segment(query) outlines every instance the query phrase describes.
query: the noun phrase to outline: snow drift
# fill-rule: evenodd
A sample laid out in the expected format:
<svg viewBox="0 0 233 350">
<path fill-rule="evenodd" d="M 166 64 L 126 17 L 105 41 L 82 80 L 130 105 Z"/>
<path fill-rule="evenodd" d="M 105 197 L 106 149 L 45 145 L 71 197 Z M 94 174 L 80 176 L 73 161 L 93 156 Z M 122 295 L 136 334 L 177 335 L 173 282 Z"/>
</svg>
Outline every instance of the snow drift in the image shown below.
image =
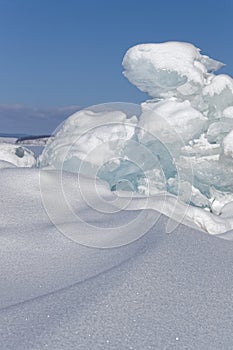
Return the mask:
<svg viewBox="0 0 233 350">
<path fill-rule="evenodd" d="M 17 168 L 0 170 L 0 197 L 3 204 L 0 213 L 0 281 L 0 349 L 30 350 L 59 349 L 65 350 L 76 349 L 134 349 L 181 348 L 195 349 L 232 348 L 232 287 L 233 269 L 232 242 L 210 236 L 192 228 L 182 225 L 175 229 L 172 235 L 164 234 L 169 219 L 155 211 L 143 210 L 124 210 L 106 213 L 93 209 L 87 200 L 94 196 L 92 189 L 95 181 L 81 176 L 81 191 L 77 174 L 63 173 L 63 186 L 65 197 L 76 214 L 76 221 L 71 223 L 65 212 L 59 211 L 59 207 L 64 205 L 64 200 L 60 202 L 60 180 L 60 172 Z M 76 237 L 86 236 L 94 242 L 100 238 L 99 233 L 105 229 L 114 228 L 120 233 L 122 228 L 135 221 L 135 217 L 141 217 L 140 226 L 134 228 L 129 225 L 129 233 L 137 234 L 138 229 L 157 216 L 156 222 L 143 237 L 121 247 L 108 249 L 91 248 L 80 244 L 61 233 L 60 229 L 73 226 L 76 232 Z M 41 175 L 45 193 L 51 205 L 56 205 L 59 213 L 59 226 L 54 225 L 44 208 L 41 196 Z M 104 199 L 112 206 L 115 195 L 100 181 L 96 181 L 96 187 Z M 106 233 L 107 241 L 112 239 L 109 229 Z M 161 210 L 161 201 L 154 199 L 156 205 Z M 83 220 L 87 224 L 84 231 Z"/>
</svg>

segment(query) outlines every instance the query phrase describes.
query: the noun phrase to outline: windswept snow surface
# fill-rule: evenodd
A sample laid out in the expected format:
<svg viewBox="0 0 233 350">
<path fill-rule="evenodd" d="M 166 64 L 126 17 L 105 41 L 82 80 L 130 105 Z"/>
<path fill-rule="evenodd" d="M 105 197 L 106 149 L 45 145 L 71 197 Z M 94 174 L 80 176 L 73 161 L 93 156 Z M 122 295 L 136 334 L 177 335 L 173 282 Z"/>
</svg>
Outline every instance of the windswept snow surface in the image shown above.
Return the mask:
<svg viewBox="0 0 233 350">
<path fill-rule="evenodd" d="M 62 173 L 62 190 L 60 189 L 60 172 L 16 168 L 0 170 L 1 185 L 0 194 L 2 205 L 0 213 L 0 259 L 1 263 L 0 310 L 0 348 L 4 350 L 38 350 L 135 349 L 139 350 L 168 348 L 183 349 L 232 349 L 233 305 L 232 292 L 233 270 L 232 242 L 208 235 L 186 225 L 173 226 L 173 234 L 165 234 L 167 226 L 172 224 L 171 220 L 154 209 L 136 210 L 142 205 L 141 198 L 134 198 L 120 211 L 113 210 L 122 205 L 121 201 L 117 202 L 115 194 L 109 191 L 105 184 L 86 177 Z M 136 237 L 137 233 L 149 221 L 154 222 L 148 232 L 129 244 L 122 244 L 119 248 L 104 249 L 89 247 L 79 243 L 81 238 L 94 245 L 101 241 L 109 244 L 116 228 L 119 235 L 122 229 L 129 228 L 128 233 Z M 71 222 L 64 212 L 60 211 L 66 200 L 76 217 L 76 221 Z M 141 215 L 141 222 L 133 232 L 133 222 Z M 97 194 L 104 200 L 105 207 L 94 207 L 100 200 Z M 154 203 L 154 208 L 163 206 L 158 198 Z M 67 236 L 67 227 L 72 231 L 77 233 L 71 237 Z M 57 208 L 57 215 L 47 216 L 53 213 L 52 209 Z M 125 234 L 125 243 L 133 238 Z M 91 191 L 94 184 L 96 191 Z"/>
</svg>

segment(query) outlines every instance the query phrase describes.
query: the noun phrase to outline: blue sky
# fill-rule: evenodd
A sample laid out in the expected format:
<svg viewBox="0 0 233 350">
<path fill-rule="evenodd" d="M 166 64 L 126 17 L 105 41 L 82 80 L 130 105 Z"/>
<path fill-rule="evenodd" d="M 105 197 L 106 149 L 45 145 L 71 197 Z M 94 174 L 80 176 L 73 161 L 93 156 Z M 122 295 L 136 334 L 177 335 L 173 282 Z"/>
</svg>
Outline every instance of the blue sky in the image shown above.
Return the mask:
<svg viewBox="0 0 233 350">
<path fill-rule="evenodd" d="M 100 0 L 96 1 L 62 0 L 0 0 L 0 40 L 1 44 L 0 75 L 0 104 L 17 104 L 35 107 L 45 107 L 71 105 L 77 105 L 86 106 L 99 103 L 116 101 L 139 102 L 148 98 L 128 82 L 122 75 L 121 62 L 124 54 L 128 48 L 138 43 L 157 42 L 172 40 L 189 41 L 201 48 L 203 52 L 226 63 L 224 71 L 233 76 L 233 49 L 232 40 L 233 26 L 232 22 L 233 6 L 233 0 L 210 1 L 206 0 L 167 0 L 122 1 Z"/>
</svg>

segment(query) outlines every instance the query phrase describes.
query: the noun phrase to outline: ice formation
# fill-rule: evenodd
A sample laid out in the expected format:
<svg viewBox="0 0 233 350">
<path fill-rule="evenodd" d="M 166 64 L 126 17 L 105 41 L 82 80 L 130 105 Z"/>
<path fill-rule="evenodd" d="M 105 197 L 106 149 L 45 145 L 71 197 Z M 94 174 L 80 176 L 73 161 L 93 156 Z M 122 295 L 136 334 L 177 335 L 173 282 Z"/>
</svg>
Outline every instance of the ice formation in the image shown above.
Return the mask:
<svg viewBox="0 0 233 350">
<path fill-rule="evenodd" d="M 149 94 L 152 98 L 141 104 L 141 112 L 138 116 L 119 110 L 107 110 L 98 111 L 86 109 L 78 112 L 68 118 L 46 147 L 40 159 L 40 166 L 79 172 L 106 180 L 112 190 L 124 190 L 137 192 L 147 196 L 167 191 L 179 196 L 182 201 L 204 208 L 217 214 L 221 214 L 223 206 L 233 201 L 233 78 L 223 74 L 217 75 L 213 73 L 224 65 L 220 62 L 201 54 L 199 49 L 189 43 L 168 42 L 159 44 L 143 44 L 130 48 L 123 59 L 124 75 L 141 90 Z"/>
<path fill-rule="evenodd" d="M 1 164 L 0 167 L 2 168 L 15 166 L 18 167 L 32 167 L 36 165 L 36 159 L 32 151 L 31 151 L 24 147 L 14 144 L 6 143 L 2 142 L 1 144 L 0 142 L 0 160 Z"/>
<path fill-rule="evenodd" d="M 200 50 L 191 44 L 178 42 L 167 42 L 158 44 L 143 44 L 130 48 L 127 52 L 123 60 L 123 65 L 125 69 L 124 74 L 129 80 L 141 90 L 156 98 L 160 96 L 165 97 L 180 95 L 188 95 L 196 93 L 202 88 L 206 80 L 208 72 L 212 72 L 221 68 L 223 64 L 208 57 L 200 54 Z"/>
</svg>

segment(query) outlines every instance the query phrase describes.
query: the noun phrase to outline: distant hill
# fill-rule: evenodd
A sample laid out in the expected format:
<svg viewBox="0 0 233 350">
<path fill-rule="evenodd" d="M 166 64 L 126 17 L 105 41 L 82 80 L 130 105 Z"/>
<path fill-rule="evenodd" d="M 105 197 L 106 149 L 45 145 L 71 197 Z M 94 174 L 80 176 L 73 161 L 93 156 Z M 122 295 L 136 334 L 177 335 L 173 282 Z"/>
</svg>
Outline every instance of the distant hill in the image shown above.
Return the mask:
<svg viewBox="0 0 233 350">
<path fill-rule="evenodd" d="M 50 138 L 51 135 L 22 135 L 24 136 L 19 136 L 16 143 L 19 143 L 23 141 L 27 141 L 39 139 L 46 139 Z"/>
<path fill-rule="evenodd" d="M 45 146 L 48 140 L 51 136 L 52 135 L 37 135 L 35 136 L 26 136 L 20 137 L 16 140 L 16 144 L 25 145 L 36 145 Z"/>
</svg>

